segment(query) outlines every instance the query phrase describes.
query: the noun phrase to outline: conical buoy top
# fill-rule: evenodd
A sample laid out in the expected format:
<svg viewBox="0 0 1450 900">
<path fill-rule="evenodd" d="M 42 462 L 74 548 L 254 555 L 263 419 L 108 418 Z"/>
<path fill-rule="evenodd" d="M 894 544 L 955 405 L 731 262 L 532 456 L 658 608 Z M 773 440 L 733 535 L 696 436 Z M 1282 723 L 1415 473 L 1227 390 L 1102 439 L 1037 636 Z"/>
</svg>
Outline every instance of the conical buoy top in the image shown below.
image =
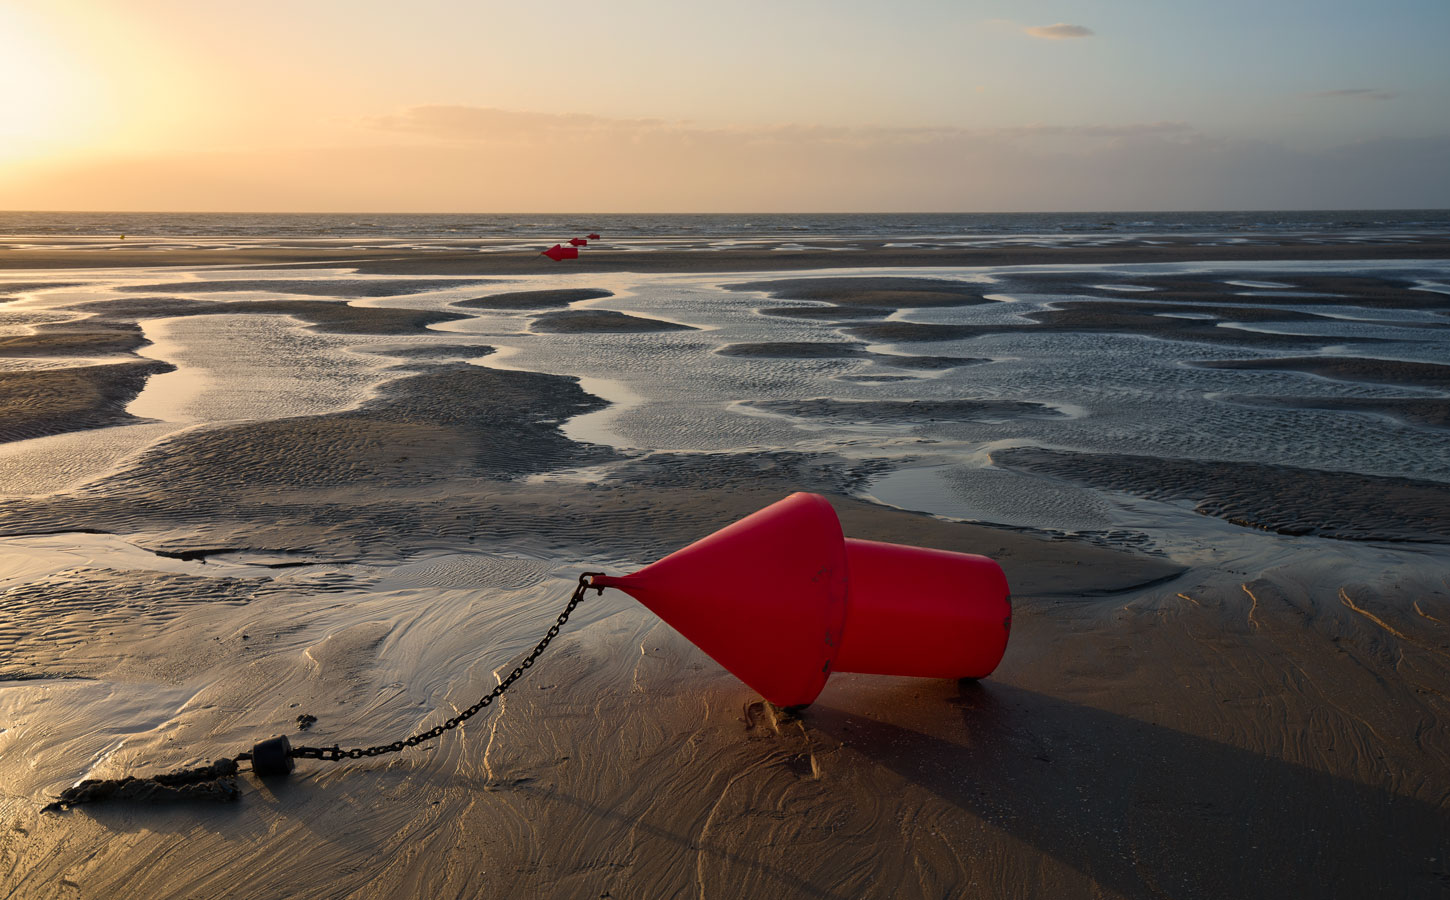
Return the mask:
<svg viewBox="0 0 1450 900">
<path fill-rule="evenodd" d="M 845 614 L 846 586 L 845 542 L 834 510 L 822 496 L 797 492 L 714 533 L 630 575 L 621 577 L 594 576 L 592 586 L 617 588 L 630 594 L 766 699 L 782 707 L 811 703 L 825 684 L 840 645 Z"/>
</svg>

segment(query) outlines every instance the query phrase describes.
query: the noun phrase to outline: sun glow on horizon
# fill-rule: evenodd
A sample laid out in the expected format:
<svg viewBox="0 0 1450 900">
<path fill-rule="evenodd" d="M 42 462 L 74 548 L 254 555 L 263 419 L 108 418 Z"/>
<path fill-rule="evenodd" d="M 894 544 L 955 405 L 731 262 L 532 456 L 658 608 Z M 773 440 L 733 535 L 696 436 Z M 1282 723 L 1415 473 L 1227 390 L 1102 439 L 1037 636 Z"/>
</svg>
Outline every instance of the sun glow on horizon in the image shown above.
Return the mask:
<svg viewBox="0 0 1450 900">
<path fill-rule="evenodd" d="M 64 0 L 49 0 L 45 4 L 8 3 L 0 7 L 0 181 L 22 179 L 28 174 L 91 161 L 154 154 L 159 146 L 183 150 L 188 133 L 195 130 L 207 109 L 206 86 L 187 73 L 195 64 L 196 52 L 183 53 L 155 32 L 146 18 L 101 5 Z"/>
<path fill-rule="evenodd" d="M 94 94 L 95 83 L 84 63 L 42 26 L 18 8 L 0 8 L 0 164 L 71 151 L 94 130 L 86 109 Z"/>
<path fill-rule="evenodd" d="M 1381 12 L 1354 9 L 1310 22 L 1277 7 L 1262 28 L 1244 30 L 1230 8 L 1260 10 L 1246 0 L 1226 0 L 1226 8 L 1130 10 L 1106 0 L 1087 0 L 1064 22 L 1053 16 L 993 20 L 947 0 L 905 0 L 889 7 L 860 0 L 748 0 L 710 9 L 643 0 L 587 5 L 553 16 L 521 4 L 417 0 L 405 8 L 379 0 L 257 0 L 243 5 L 171 0 L 0 0 L 0 209 L 417 210 L 608 208 L 660 210 L 1197 208 L 1264 202 L 1279 206 L 1401 206 L 1450 198 L 1450 79 L 1434 23 L 1450 21 L 1432 0 L 1390 0 L 1425 26 L 1409 32 Z M 1232 47 L 1243 64 L 1225 68 L 1211 47 Z M 1320 51 L 1353 43 L 1356 53 Z"/>
</svg>

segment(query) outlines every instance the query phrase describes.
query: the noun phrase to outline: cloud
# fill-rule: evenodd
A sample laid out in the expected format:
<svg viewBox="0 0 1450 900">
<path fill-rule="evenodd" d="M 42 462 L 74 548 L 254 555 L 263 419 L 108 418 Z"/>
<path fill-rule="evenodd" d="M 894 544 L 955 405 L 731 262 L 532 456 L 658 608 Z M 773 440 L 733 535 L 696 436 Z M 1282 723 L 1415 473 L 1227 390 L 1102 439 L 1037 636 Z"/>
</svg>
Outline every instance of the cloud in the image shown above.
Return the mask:
<svg viewBox="0 0 1450 900">
<path fill-rule="evenodd" d="M 667 127 L 670 123 L 655 119 L 615 119 L 579 113 L 558 114 L 508 110 L 496 108 L 453 105 L 424 105 L 409 108 L 398 114 L 368 118 L 362 122 L 365 126 L 381 130 L 406 133 L 446 140 L 505 140 L 579 137 L 624 131 L 656 130 Z"/>
<path fill-rule="evenodd" d="M 1160 121 L 1149 123 L 1133 123 L 1121 125 L 1075 125 L 1071 126 L 1037 125 L 998 129 L 990 133 L 1014 137 L 1039 137 L 1122 138 L 1150 135 L 1169 135 L 1186 136 L 1194 133 L 1194 128 L 1185 122 Z"/>
<path fill-rule="evenodd" d="M 1372 100 L 1390 100 L 1398 97 L 1398 92 L 1372 88 L 1355 88 L 1312 92 L 1304 96 L 1316 99 L 1349 99 Z"/>
<path fill-rule="evenodd" d="M 65 208 L 459 212 L 584 209 L 671 212 L 1066 210 L 1237 208 L 1350 208 L 1450 206 L 1450 136 L 1409 140 L 1382 138 L 1315 150 L 1208 135 L 1183 122 L 1049 124 L 996 128 L 779 125 L 767 127 L 712 127 L 680 121 L 523 112 L 460 106 L 419 106 L 369 120 L 371 137 L 350 131 L 334 145 L 82 161 L 57 159 L 0 172 L 0 195 L 17 208 Z"/>
<path fill-rule="evenodd" d="M 1063 23 L 1057 23 L 1052 25 L 1024 27 L 1023 31 L 1030 36 L 1041 39 L 1056 40 L 1082 38 L 1093 36 L 1094 32 L 1085 26 Z"/>
<path fill-rule="evenodd" d="M 412 107 L 394 114 L 366 118 L 360 123 L 367 128 L 445 142 L 554 144 L 611 141 L 693 144 L 890 145 L 1009 139 L 1024 140 L 1062 138 L 1109 140 L 1145 136 L 1185 137 L 1195 130 L 1182 121 L 1083 125 L 1032 125 L 990 129 L 969 129 L 952 126 L 836 126 L 801 124 L 713 127 L 681 120 L 611 118 L 579 113 L 537 113 L 486 107 L 429 105 Z"/>
</svg>

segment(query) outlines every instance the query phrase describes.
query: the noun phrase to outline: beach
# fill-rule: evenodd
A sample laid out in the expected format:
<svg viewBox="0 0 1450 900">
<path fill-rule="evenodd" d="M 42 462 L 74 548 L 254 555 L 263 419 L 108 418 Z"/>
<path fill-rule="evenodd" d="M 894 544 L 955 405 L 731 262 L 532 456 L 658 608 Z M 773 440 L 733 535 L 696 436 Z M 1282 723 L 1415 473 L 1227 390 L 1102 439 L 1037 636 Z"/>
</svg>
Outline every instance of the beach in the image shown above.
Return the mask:
<svg viewBox="0 0 1450 900">
<path fill-rule="evenodd" d="M 1450 238 L 1352 232 L 1246 238 L 1206 234 L 974 240 L 817 237 L 601 241 L 557 265 L 520 245 L 282 239 L 31 237 L 0 241 L 0 897 L 88 897 L 1444 897 L 1450 881 Z M 239 777 L 240 799 L 43 807 L 78 780 L 160 772 L 231 756 L 274 734 L 316 746 L 385 744 L 439 723 L 481 698 L 535 646 L 584 571 L 630 572 L 796 490 L 825 495 L 848 536 L 988 555 L 1002 565 L 1012 590 L 1011 643 L 990 678 L 964 682 L 838 674 L 799 716 L 783 715 L 624 593 L 589 594 L 537 665 L 491 709 L 418 749 L 359 761 L 301 761 L 290 778 Z M 755 589 L 750 561 L 712 577 Z"/>
</svg>

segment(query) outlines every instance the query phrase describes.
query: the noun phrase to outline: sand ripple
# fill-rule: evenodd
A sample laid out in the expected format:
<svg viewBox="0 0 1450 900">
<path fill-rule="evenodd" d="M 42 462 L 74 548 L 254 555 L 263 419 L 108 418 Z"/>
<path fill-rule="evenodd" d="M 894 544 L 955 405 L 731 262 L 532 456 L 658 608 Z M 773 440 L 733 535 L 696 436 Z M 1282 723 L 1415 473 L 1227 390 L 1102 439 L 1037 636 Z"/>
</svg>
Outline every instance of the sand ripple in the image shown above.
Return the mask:
<svg viewBox="0 0 1450 900">
<path fill-rule="evenodd" d="M 1106 454 L 1070 453 L 1029 448 L 993 452 L 994 464 L 1035 471 L 1158 500 L 1192 499 L 1198 511 L 1247 526 L 1294 535 L 1312 535 L 1349 540 L 1450 542 L 1450 484 L 1403 478 L 1393 478 L 1236 462 L 1220 462 Z"/>
</svg>

